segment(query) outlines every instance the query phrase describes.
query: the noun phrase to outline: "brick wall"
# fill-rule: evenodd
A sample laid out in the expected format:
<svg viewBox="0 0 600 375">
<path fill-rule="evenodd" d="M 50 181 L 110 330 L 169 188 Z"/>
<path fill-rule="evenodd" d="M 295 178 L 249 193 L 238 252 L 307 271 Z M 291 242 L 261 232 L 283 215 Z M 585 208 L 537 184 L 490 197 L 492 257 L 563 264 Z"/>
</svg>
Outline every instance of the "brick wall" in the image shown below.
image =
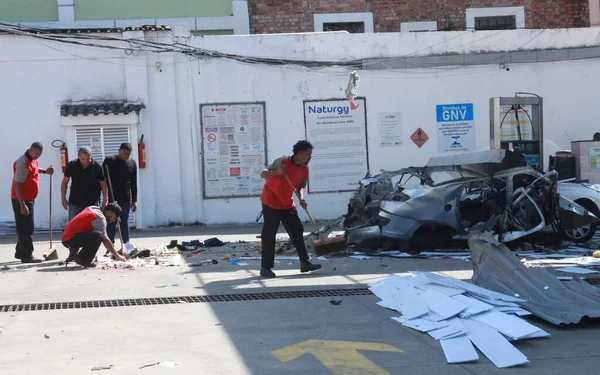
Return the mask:
<svg viewBox="0 0 600 375">
<path fill-rule="evenodd" d="M 373 12 L 375 32 L 399 32 L 401 22 L 430 21 L 437 21 L 439 30 L 464 30 L 466 26 L 466 7 L 478 7 L 525 6 L 526 28 L 564 28 L 589 26 L 588 0 L 423 0 L 248 0 L 250 15 L 250 26 L 252 34 L 273 33 L 314 32 L 313 13 Z"/>
</svg>

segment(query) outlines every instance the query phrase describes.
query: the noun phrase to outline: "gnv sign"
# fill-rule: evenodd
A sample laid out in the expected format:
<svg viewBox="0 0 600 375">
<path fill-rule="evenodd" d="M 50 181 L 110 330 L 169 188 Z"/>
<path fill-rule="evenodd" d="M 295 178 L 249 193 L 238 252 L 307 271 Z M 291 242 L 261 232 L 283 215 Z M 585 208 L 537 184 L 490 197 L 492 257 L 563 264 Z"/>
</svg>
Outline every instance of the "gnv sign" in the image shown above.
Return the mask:
<svg viewBox="0 0 600 375">
<path fill-rule="evenodd" d="M 442 153 L 454 151 L 475 151 L 474 119 L 473 108 L 473 103 L 466 103 L 464 104 L 445 104 L 436 106 L 437 129 L 438 137 L 438 151 Z"/>
</svg>

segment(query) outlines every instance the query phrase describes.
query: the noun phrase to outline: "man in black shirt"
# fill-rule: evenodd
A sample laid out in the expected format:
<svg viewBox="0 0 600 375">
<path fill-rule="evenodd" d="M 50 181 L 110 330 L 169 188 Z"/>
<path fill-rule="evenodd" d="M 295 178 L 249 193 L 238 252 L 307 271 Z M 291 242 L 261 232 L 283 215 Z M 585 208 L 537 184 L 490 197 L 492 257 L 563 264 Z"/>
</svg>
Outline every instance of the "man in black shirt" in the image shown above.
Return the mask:
<svg viewBox="0 0 600 375">
<path fill-rule="evenodd" d="M 105 171 L 108 166 L 110 181 L 114 195 L 111 201 L 116 201 L 122 209 L 122 213 L 120 216 L 120 226 L 123 243 L 128 244 L 130 237 L 128 222 L 130 211 L 135 212 L 137 208 L 137 166 L 136 161 L 130 158 L 132 147 L 130 143 L 123 143 L 120 147 L 118 155 L 108 157 L 104 160 L 103 167 Z M 107 229 L 109 238 L 114 243 L 116 228 L 116 223 L 109 223 Z"/>
<path fill-rule="evenodd" d="M 61 191 L 62 205 L 69 213 L 69 221 L 86 208 L 90 206 L 98 206 L 101 191 L 103 194 L 103 200 L 102 207 L 105 207 L 108 202 L 108 191 L 102 166 L 96 161 L 92 159 L 92 150 L 88 147 L 81 147 L 78 151 L 78 158 L 69 162 L 66 168 L 61 186 Z M 67 186 L 71 178 L 71 187 L 68 201 L 67 198 Z"/>
</svg>

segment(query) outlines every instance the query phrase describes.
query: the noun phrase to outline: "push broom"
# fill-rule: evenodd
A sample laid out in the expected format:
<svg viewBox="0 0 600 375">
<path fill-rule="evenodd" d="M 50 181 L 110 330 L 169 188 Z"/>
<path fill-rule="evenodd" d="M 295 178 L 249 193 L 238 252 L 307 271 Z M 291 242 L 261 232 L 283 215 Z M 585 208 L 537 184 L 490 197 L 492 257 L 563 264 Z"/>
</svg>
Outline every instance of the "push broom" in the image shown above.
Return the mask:
<svg viewBox="0 0 600 375">
<path fill-rule="evenodd" d="M 57 260 L 58 256 L 56 248 L 53 246 L 52 229 L 52 175 L 50 175 L 49 184 L 49 234 L 50 242 L 49 249 L 43 254 L 44 260 Z M 52 168 L 52 166 L 49 167 Z"/>
<path fill-rule="evenodd" d="M 325 235 L 320 233 L 320 230 L 318 226 L 310 213 L 306 207 L 303 207 L 307 215 L 315 227 L 316 231 L 310 234 L 314 235 L 318 238 L 314 240 L 313 245 L 315 249 L 315 253 L 319 256 L 325 255 L 345 250 L 347 246 L 344 236 L 338 236 L 329 238 Z M 294 186 L 288 176 L 284 172 L 284 175 L 290 186 L 293 190 L 301 205 L 302 198 L 300 196 L 298 190 Z"/>
</svg>

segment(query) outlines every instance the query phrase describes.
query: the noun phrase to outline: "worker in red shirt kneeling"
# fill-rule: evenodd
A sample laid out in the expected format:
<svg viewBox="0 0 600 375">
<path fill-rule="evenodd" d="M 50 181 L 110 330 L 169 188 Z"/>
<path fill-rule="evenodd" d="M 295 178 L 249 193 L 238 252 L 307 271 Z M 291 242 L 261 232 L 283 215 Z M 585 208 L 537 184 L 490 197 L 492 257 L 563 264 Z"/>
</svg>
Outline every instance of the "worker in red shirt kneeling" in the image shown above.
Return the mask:
<svg viewBox="0 0 600 375">
<path fill-rule="evenodd" d="M 69 249 L 69 255 L 65 262 L 67 264 L 73 261 L 85 267 L 94 267 L 97 265 L 93 261 L 102 242 L 107 250 L 111 252 L 114 258 L 120 261 L 125 261 L 125 258 L 117 252 L 107 234 L 107 223 L 116 223 L 122 212 L 121 207 L 115 202 L 109 204 L 103 209 L 96 206 L 90 206 L 86 208 L 72 219 L 67 225 L 63 233 L 62 240 L 63 245 Z"/>
<path fill-rule="evenodd" d="M 306 140 L 300 140 L 293 147 L 293 155 L 279 157 L 260 174 L 261 178 L 267 179 L 261 195 L 262 209 L 264 221 L 261 237 L 262 256 L 260 276 L 270 278 L 276 277 L 275 273 L 271 270 L 274 266 L 276 238 L 280 223 L 282 223 L 298 253 L 301 263 L 300 272 L 308 272 L 320 269 L 322 265 L 310 263 L 304 240 L 304 229 L 293 200 L 294 189 L 297 190 L 301 199 L 300 203 L 304 209 L 308 206 L 303 197 L 303 190 L 306 185 L 309 174 L 308 164 L 311 158 L 313 146 Z M 286 174 L 290 181 L 286 180 Z M 290 186 L 290 182 L 294 187 Z"/>
</svg>

